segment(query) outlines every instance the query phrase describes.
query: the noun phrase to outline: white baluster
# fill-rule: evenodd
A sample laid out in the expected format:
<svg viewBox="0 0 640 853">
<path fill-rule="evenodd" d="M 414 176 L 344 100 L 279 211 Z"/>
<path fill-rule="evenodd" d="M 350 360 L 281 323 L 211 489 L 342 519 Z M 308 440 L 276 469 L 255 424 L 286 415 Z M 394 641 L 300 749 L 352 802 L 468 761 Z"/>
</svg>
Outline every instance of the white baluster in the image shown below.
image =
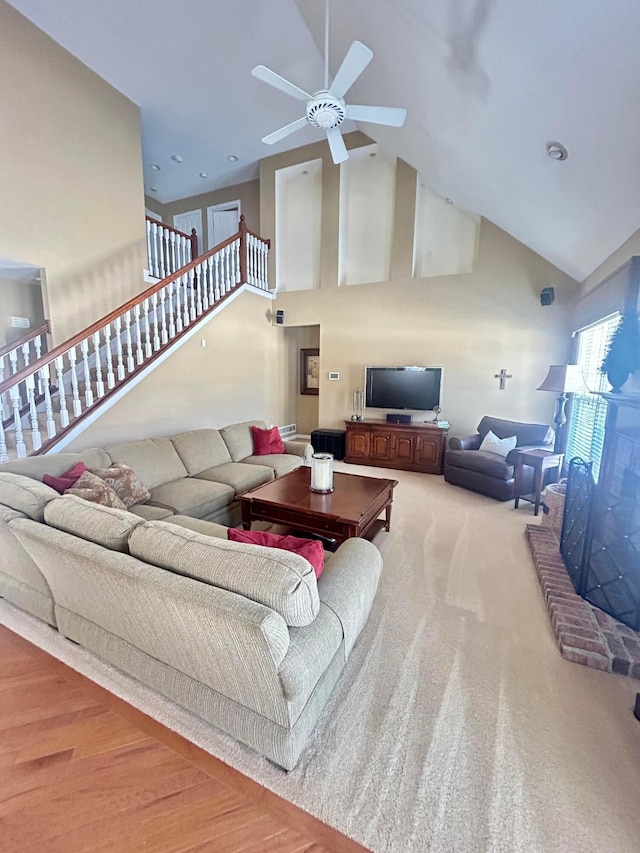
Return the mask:
<svg viewBox="0 0 640 853">
<path fill-rule="evenodd" d="M 9 459 L 7 448 L 5 433 L 3 423 L 1 418 L 0 420 L 0 463 L 8 461 Z"/>
<path fill-rule="evenodd" d="M 140 303 L 136 303 L 134 307 L 135 328 L 136 350 L 136 360 L 138 365 L 142 364 L 144 360 L 144 357 L 142 345 L 142 333 L 140 320 L 141 314 L 141 308 Z"/>
<path fill-rule="evenodd" d="M 213 267 L 214 261 L 212 256 L 209 256 L 206 262 L 207 268 L 207 278 L 208 300 L 208 307 L 210 307 L 214 304 L 215 300 L 214 288 Z"/>
<path fill-rule="evenodd" d="M 176 235 L 174 231 L 169 232 L 170 238 L 170 265 L 167 274 L 170 274 L 176 271 L 178 268 L 176 260 Z"/>
<path fill-rule="evenodd" d="M 241 276 L 240 253 L 240 242 L 238 239 L 234 244 L 235 253 L 236 279 L 237 284 L 241 283 Z"/>
<path fill-rule="evenodd" d="M 131 332 L 131 311 L 126 311 L 124 316 L 125 326 L 125 343 L 127 363 L 127 369 L 129 373 L 133 372 L 135 365 L 133 355 L 133 348 Z"/>
<path fill-rule="evenodd" d="M 70 365 L 72 392 L 72 405 L 74 417 L 79 417 L 82 411 L 82 407 L 79 392 L 77 372 L 76 362 L 77 356 L 75 346 L 70 348 L 67 354 Z"/>
<path fill-rule="evenodd" d="M 247 283 L 251 284 L 255 284 L 255 260 L 253 236 L 251 234 L 247 234 L 246 243 L 246 249 L 247 255 L 246 259 L 247 263 Z"/>
<path fill-rule="evenodd" d="M 102 369 L 100 349 L 101 346 L 100 341 L 100 333 L 98 331 L 93 334 L 93 342 L 95 363 L 96 381 L 96 394 L 98 398 L 104 397 L 104 385 L 102 373 Z"/>
<path fill-rule="evenodd" d="M 17 383 L 9 390 L 11 401 L 13 414 L 16 445 L 16 451 L 18 458 L 24 458 L 27 454 L 22 427 L 20 411 L 22 402 L 19 386 Z"/>
<path fill-rule="evenodd" d="M 125 377 L 125 370 L 123 358 L 122 333 L 122 316 L 118 316 L 115 320 L 116 348 L 117 364 L 117 375 L 118 381 L 122 381 Z"/>
<path fill-rule="evenodd" d="M 172 280 L 168 286 L 168 293 L 169 297 L 168 301 L 169 313 L 169 338 L 172 339 L 176 334 L 176 327 L 174 319 L 174 309 L 175 311 L 174 302 L 176 302 L 178 319 L 180 315 L 179 310 L 179 299 L 177 295 L 177 290 L 176 283 Z"/>
<path fill-rule="evenodd" d="M 6 420 L 10 415 L 10 411 L 9 400 L 7 392 L 3 392 L 0 396 L 0 421 Z M 0 356 L 0 385 L 5 379 L 5 356 Z"/>
<path fill-rule="evenodd" d="M 235 256 L 235 252 L 233 243 L 229 247 L 229 289 L 231 290 L 235 287 L 236 283 Z"/>
<path fill-rule="evenodd" d="M 60 413 L 61 427 L 63 428 L 69 425 L 69 415 L 67 407 L 65 386 L 64 385 L 64 374 L 63 357 L 58 355 L 55 360 L 56 375 L 57 375 L 58 394 Z"/>
<path fill-rule="evenodd" d="M 159 299 L 160 321 L 161 327 L 159 344 L 157 346 L 154 338 L 154 348 L 158 349 L 160 345 L 167 344 L 168 338 L 166 317 L 167 305 L 166 307 L 167 289 L 165 286 L 161 291 L 153 295 L 157 302 Z M 158 325 L 156 321 L 156 337 Z M 156 309 L 156 305 L 154 303 L 154 313 Z"/>
<path fill-rule="evenodd" d="M 56 426 L 53 411 L 50 390 L 50 376 L 49 365 L 44 365 L 38 372 L 40 375 L 40 384 L 44 391 L 45 412 L 47 435 L 49 439 L 53 438 L 56 434 Z"/>
<path fill-rule="evenodd" d="M 201 315 L 203 311 L 203 292 L 205 303 L 206 301 L 206 263 L 201 263 L 193 270 L 194 279 L 194 283 L 196 285 L 196 304 L 195 308 L 197 317 Z"/>
<path fill-rule="evenodd" d="M 190 322 L 190 318 L 188 304 L 188 276 L 184 274 L 180 278 L 183 300 L 183 328 L 186 328 Z"/>
<path fill-rule="evenodd" d="M 10 363 L 11 375 L 15 375 L 18 371 L 18 350 L 14 349 L 9 352 L 9 359 Z"/>
<path fill-rule="evenodd" d="M 225 293 L 230 292 L 232 286 L 231 275 L 231 248 L 229 244 L 225 248 Z"/>
<path fill-rule="evenodd" d="M 35 349 L 36 359 L 37 361 L 41 357 L 42 353 L 42 334 L 36 336 L 33 340 Z"/>
<path fill-rule="evenodd" d="M 42 445 L 41 437 L 38 420 L 38 414 L 35 399 L 35 377 L 33 373 L 25 378 L 25 383 L 29 408 L 29 415 L 31 424 L 32 444 L 33 451 L 39 450 Z"/>
<path fill-rule="evenodd" d="M 89 344 L 88 339 L 85 338 L 80 344 L 80 348 L 83 362 L 83 368 L 85 387 L 85 399 L 86 407 L 92 406 L 94 401 L 93 392 L 91 388 L 91 380 L 88 356 L 89 356 Z"/>
<path fill-rule="evenodd" d="M 111 389 L 115 387 L 115 377 L 113 369 L 113 362 L 111 344 L 111 325 L 109 322 L 103 329 L 105 344 L 106 370 L 107 382 L 107 388 Z"/>
<path fill-rule="evenodd" d="M 150 270 L 153 276 L 159 277 L 158 252 L 158 226 L 156 222 L 147 222 L 148 230 L 149 261 L 150 265 Z"/>
<path fill-rule="evenodd" d="M 214 262 L 215 266 L 214 271 L 215 284 L 214 293 L 214 301 L 217 302 L 221 298 L 220 279 L 220 252 L 216 252 L 214 256 Z"/>
<path fill-rule="evenodd" d="M 22 344 L 21 348 L 23 356 L 23 366 L 28 367 L 30 363 L 30 341 L 25 342 L 27 343 Z"/>
<path fill-rule="evenodd" d="M 186 275 L 188 283 L 188 289 L 190 300 L 190 321 L 193 322 L 196 318 L 196 301 L 195 297 L 196 287 L 196 275 L 194 269 L 191 269 Z M 201 302 L 200 304 L 200 314 L 201 312 Z"/>
<path fill-rule="evenodd" d="M 147 359 L 151 356 L 153 351 L 151 329 L 151 310 L 149 296 L 143 300 L 143 312 L 145 319 L 145 344 L 144 353 Z"/>
<path fill-rule="evenodd" d="M 161 273 L 160 277 L 163 278 L 169 274 L 170 257 L 169 238 L 169 232 L 164 227 L 162 230 L 162 253 L 160 262 L 161 268 Z"/>
</svg>

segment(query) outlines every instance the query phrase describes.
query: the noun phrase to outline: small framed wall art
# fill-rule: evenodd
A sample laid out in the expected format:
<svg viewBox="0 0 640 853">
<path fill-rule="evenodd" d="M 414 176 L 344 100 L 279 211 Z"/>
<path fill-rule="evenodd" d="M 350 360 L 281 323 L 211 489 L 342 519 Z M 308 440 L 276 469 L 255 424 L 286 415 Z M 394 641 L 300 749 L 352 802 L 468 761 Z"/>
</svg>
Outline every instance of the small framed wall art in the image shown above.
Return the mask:
<svg viewBox="0 0 640 853">
<path fill-rule="evenodd" d="M 300 350 L 300 393 L 303 395 L 319 395 L 319 349 L 315 348 L 304 348 Z"/>
</svg>

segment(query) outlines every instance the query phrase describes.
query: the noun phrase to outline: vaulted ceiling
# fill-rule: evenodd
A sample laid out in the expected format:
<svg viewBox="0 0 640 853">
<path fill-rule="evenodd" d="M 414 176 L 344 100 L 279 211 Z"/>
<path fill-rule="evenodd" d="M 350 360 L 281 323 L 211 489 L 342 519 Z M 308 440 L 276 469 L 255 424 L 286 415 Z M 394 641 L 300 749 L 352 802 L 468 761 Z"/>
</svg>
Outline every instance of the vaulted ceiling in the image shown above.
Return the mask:
<svg viewBox="0 0 640 853">
<path fill-rule="evenodd" d="M 401 129 L 361 124 L 360 129 L 418 170 L 427 186 L 459 206 L 486 217 L 580 281 L 640 227 L 640 3 L 633 0 L 411 0 L 331 0 L 330 69 L 335 73 L 351 42 L 358 38 L 374 51 L 374 59 L 347 95 L 349 102 L 407 107 L 408 119 Z M 324 0 L 54 0 L 10 0 L 11 4 L 140 107 L 146 191 L 165 202 L 257 177 L 259 158 L 322 138 L 321 132 L 308 127 L 270 148 L 260 138 L 303 114 L 305 106 L 250 76 L 252 66 L 263 63 L 311 93 L 323 87 Z M 561 163 L 546 156 L 546 144 L 557 140 L 568 148 L 569 158 Z M 182 164 L 171 160 L 171 154 L 182 155 Z"/>
</svg>

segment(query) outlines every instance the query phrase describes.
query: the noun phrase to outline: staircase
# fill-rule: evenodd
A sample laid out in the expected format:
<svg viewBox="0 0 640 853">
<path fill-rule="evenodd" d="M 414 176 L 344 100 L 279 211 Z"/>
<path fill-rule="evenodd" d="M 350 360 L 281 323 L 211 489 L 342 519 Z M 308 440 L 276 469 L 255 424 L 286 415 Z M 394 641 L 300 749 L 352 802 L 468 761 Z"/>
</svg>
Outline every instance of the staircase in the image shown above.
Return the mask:
<svg viewBox="0 0 640 853">
<path fill-rule="evenodd" d="M 188 255 L 176 230 L 147 219 L 147 234 L 154 237 L 153 246 L 148 242 L 150 272 L 160 272 L 175 269 L 143 292 L 49 352 L 44 353 L 48 323 L 28 336 L 0 350 L 0 462 L 61 449 L 113 404 L 242 291 L 248 289 L 270 297 L 267 274 L 267 259 L 270 242 L 249 231 L 242 216 L 238 233 L 204 254 L 178 266 L 197 249 L 197 242 L 184 235 L 189 240 Z M 174 250 L 181 243 L 180 254 Z"/>
</svg>

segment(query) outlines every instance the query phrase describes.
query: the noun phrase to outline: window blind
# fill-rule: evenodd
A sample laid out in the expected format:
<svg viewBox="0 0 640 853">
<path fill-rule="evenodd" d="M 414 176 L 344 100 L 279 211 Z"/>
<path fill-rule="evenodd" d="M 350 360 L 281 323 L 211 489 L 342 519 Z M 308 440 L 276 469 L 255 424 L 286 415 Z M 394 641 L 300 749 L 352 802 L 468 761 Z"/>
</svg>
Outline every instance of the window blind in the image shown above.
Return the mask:
<svg viewBox="0 0 640 853">
<path fill-rule="evenodd" d="M 577 456 L 593 463 L 593 479 L 598 479 L 603 449 L 607 404 L 602 398 L 592 394 L 586 395 L 575 394 L 573 398 L 567 443 L 566 456 L 568 461 Z M 577 333 L 577 348 L 576 363 L 581 367 L 587 386 L 593 391 L 607 391 L 610 387 L 606 377 L 599 369 L 612 336 L 618 324 L 620 314 L 616 314 Z"/>
</svg>

